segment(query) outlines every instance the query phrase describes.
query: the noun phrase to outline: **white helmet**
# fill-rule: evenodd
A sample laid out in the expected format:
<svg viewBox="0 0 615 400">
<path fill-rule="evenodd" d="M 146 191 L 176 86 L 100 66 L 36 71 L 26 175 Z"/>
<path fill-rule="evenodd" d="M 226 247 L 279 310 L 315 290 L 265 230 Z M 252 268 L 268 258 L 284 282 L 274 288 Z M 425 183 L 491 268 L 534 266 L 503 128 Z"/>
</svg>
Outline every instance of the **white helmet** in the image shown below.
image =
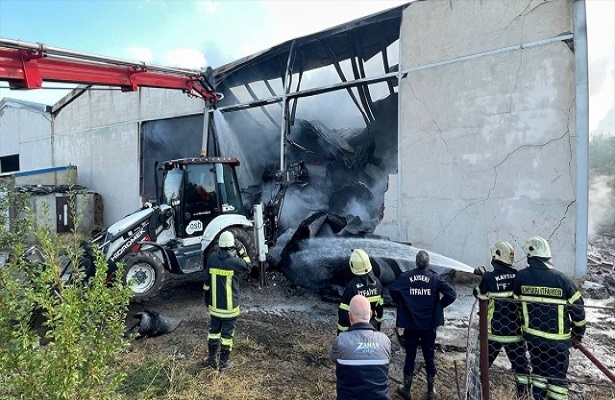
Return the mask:
<svg viewBox="0 0 615 400">
<path fill-rule="evenodd" d="M 235 246 L 234 237 L 232 233 L 228 231 L 225 231 L 220 234 L 218 241 L 218 246 L 223 249 L 229 248 L 233 248 Z"/>
<path fill-rule="evenodd" d="M 544 238 L 536 236 L 537 237 L 531 237 L 527 239 L 522 247 L 525 253 L 528 257 L 532 257 L 551 258 L 551 253 L 550 248 L 548 242 Z"/>
<path fill-rule="evenodd" d="M 510 266 L 514 263 L 514 250 L 511 244 L 505 241 L 499 241 L 493 245 L 490 250 L 491 250 L 492 259 L 501 261 L 503 263 Z"/>
<path fill-rule="evenodd" d="M 372 266 L 369 257 L 365 251 L 361 249 L 355 249 L 351 254 L 349 263 L 351 270 L 354 275 L 364 275 L 368 273 L 372 270 Z"/>
</svg>

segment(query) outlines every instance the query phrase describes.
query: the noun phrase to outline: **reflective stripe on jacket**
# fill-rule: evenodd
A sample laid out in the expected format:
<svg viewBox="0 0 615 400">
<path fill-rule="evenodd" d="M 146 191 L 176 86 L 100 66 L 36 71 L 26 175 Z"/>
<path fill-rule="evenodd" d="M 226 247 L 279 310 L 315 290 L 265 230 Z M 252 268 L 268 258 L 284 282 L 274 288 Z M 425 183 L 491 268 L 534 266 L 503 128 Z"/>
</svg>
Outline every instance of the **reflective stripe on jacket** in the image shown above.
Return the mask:
<svg viewBox="0 0 615 400">
<path fill-rule="evenodd" d="M 571 343 L 571 336 L 584 336 L 586 322 L 583 298 L 570 278 L 564 274 L 553 269 L 547 261 L 538 257 L 531 257 L 529 261 L 529 267 L 518 272 L 513 287 L 514 297 L 522 301 L 523 330 L 526 340 L 542 341 L 546 340 L 555 345 L 559 343 L 569 347 Z"/>
<path fill-rule="evenodd" d="M 208 296 L 208 309 L 211 316 L 226 319 L 236 318 L 239 314 L 239 277 L 240 273 L 249 271 L 250 268 L 245 261 L 226 250 L 220 249 L 208 258 L 205 273 L 205 277 L 204 288 Z"/>
<path fill-rule="evenodd" d="M 507 301 L 507 299 L 513 299 L 513 282 L 517 272 L 515 269 L 497 260 L 493 260 L 492 263 L 494 270 L 484 274 L 479 285 L 474 290 L 474 296 L 485 295 L 488 299 L 488 313 L 487 317 L 488 327 L 488 339 L 492 341 L 503 343 L 510 343 L 519 342 L 523 340 L 521 328 L 521 323 L 520 308 L 519 304 L 511 301 Z"/>
<path fill-rule="evenodd" d="M 381 323 L 384 309 L 383 304 L 384 303 L 382 295 L 383 291 L 381 283 L 371 272 L 365 275 L 356 276 L 351 280 L 345 288 L 338 310 L 338 323 L 337 327 L 338 331 L 346 331 L 350 327 L 350 323 L 348 313 L 350 301 L 355 295 L 359 294 L 365 296 L 370 303 L 373 314 L 370 322 L 375 328 Z"/>
</svg>

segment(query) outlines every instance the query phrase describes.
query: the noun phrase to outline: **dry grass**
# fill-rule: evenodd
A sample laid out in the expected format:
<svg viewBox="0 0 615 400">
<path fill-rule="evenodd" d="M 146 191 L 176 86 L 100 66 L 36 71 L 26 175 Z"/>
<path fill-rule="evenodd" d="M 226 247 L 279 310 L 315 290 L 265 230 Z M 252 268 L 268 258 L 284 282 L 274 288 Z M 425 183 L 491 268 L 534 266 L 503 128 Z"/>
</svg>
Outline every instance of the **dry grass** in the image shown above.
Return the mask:
<svg viewBox="0 0 615 400">
<path fill-rule="evenodd" d="M 292 399 L 332 400 L 336 398 L 335 389 L 335 370 L 326 357 L 331 338 L 328 333 L 306 331 L 299 326 L 291 333 L 295 323 L 281 319 L 267 323 L 267 327 L 260 321 L 245 319 L 239 327 L 240 336 L 236 338 L 231 359 L 235 368 L 223 374 L 201 367 L 201 361 L 206 355 L 205 341 L 201 332 L 196 332 L 197 338 L 182 334 L 136 341 L 130 351 L 123 355 L 119 367 L 128 372 L 120 393 L 125 399 L 138 400 L 152 399 L 189 400 Z M 458 384 L 463 397 L 465 382 L 465 369 L 462 363 L 457 363 L 457 373 L 451 360 L 440 357 L 438 361 L 438 375 L 436 381 L 438 392 L 437 398 L 451 400 L 458 399 Z M 491 400 L 505 400 L 514 399 L 514 385 L 508 373 L 492 374 Z M 597 400 L 611 400 L 615 398 L 615 390 L 604 387 L 585 388 L 585 394 L 581 394 L 578 389 L 573 391 L 570 399 Z M 396 353 L 393 358 L 391 373 L 391 393 L 393 399 L 401 376 L 399 368 L 403 365 L 404 353 Z M 415 377 L 412 392 L 414 397 L 421 398 L 426 389 L 425 375 L 423 371 Z M 183 330 L 195 332 L 191 325 Z"/>
<path fill-rule="evenodd" d="M 278 282 L 266 291 L 244 287 L 245 304 L 259 305 L 251 311 L 242 312 L 238 320 L 233 352 L 231 356 L 235 368 L 223 374 L 201 367 L 201 361 L 207 354 L 206 342 L 208 316 L 199 300 L 201 284 L 184 283 L 180 286 L 169 285 L 167 291 L 153 300 L 147 307 L 174 314 L 182 314 L 183 321 L 177 330 L 170 335 L 134 341 L 130 351 L 122 355 L 118 367 L 127 372 L 127 377 L 121 388 L 120 399 L 140 400 L 151 399 L 187 400 L 277 399 L 335 400 L 336 396 L 335 367 L 328 361 L 328 351 L 335 334 L 336 305 L 323 306 L 321 302 L 310 302 L 309 298 L 288 294 L 288 288 Z M 450 350 L 445 354 L 438 349 L 437 360 L 438 374 L 436 379 L 438 400 L 454 400 L 465 397 L 465 354 Z M 391 399 L 400 399 L 394 392 L 403 379 L 404 352 L 400 350 L 391 328 L 385 328 L 393 343 L 393 352 L 390 370 Z M 508 370 L 492 375 L 491 400 L 508 400 L 514 398 L 514 383 Z M 573 388 L 571 400 L 615 400 L 615 389 L 585 385 Z M 427 388 L 424 368 L 414 379 L 412 390 L 413 398 L 421 399 Z M 309 312 L 289 311 L 285 307 L 275 308 L 270 304 L 310 304 Z M 477 285 L 480 277 L 459 273 L 457 279 L 475 280 Z M 133 313 L 142 309 L 134 308 Z"/>
<path fill-rule="evenodd" d="M 235 368 L 222 374 L 210 369 L 201 368 L 200 362 L 207 354 L 204 343 L 195 346 L 181 339 L 170 346 L 159 338 L 137 341 L 130 352 L 122 356 L 121 367 L 129 372 L 121 390 L 122 395 L 131 399 L 222 399 L 226 400 L 245 399 L 335 399 L 335 381 L 334 370 L 325 359 L 329 343 L 322 337 L 315 337 L 306 333 L 276 336 L 276 327 L 272 326 L 268 331 L 256 330 L 256 334 L 236 338 L 231 358 Z M 244 333 L 251 331 L 243 324 Z"/>
</svg>

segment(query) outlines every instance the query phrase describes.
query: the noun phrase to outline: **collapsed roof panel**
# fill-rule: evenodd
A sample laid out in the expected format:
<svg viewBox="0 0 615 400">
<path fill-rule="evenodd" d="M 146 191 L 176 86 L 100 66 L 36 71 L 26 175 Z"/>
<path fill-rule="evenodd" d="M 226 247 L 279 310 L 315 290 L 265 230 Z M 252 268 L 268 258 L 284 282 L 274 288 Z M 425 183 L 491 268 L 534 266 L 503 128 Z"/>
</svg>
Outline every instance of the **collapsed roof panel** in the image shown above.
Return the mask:
<svg viewBox="0 0 615 400">
<path fill-rule="evenodd" d="M 397 172 L 397 66 L 399 54 L 399 37 L 404 5 L 318 33 L 289 41 L 215 70 L 216 89 L 224 95 L 213 115 L 212 122 L 216 131 L 215 149 L 208 149 L 208 155 L 233 155 L 241 160 L 238 177 L 247 208 L 258 202 L 265 202 L 278 198 L 280 187 L 285 187 L 278 226 L 279 232 L 294 228 L 316 210 L 356 217 L 367 232 L 379 223 L 388 174 Z"/>
<path fill-rule="evenodd" d="M 343 24 L 325 31 L 291 40 L 261 52 L 214 69 L 216 86 L 221 90 L 241 85 L 255 81 L 270 80 L 284 77 L 288 63 L 288 56 L 294 48 L 296 51 L 294 63 L 300 65 L 302 71 L 308 71 L 328 65 L 334 64 L 352 58 L 359 58 L 364 61 L 368 60 L 382 51 L 386 51 L 387 47 L 399 39 L 399 30 L 401 22 L 402 11 L 408 5 L 403 5 L 384 12 Z"/>
</svg>

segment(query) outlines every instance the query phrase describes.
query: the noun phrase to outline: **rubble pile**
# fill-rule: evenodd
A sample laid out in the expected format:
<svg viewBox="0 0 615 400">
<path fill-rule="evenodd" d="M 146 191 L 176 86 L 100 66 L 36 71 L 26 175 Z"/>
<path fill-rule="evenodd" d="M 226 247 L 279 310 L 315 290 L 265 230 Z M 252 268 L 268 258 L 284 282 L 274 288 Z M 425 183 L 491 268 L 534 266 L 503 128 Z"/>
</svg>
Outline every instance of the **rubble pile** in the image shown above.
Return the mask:
<svg viewBox="0 0 615 400">
<path fill-rule="evenodd" d="M 590 238 L 588 252 L 588 269 L 585 277 L 585 281 L 582 286 L 582 290 L 584 297 L 599 299 L 606 299 L 615 295 L 615 231 L 610 232 L 603 232 L 595 235 Z"/>
</svg>

